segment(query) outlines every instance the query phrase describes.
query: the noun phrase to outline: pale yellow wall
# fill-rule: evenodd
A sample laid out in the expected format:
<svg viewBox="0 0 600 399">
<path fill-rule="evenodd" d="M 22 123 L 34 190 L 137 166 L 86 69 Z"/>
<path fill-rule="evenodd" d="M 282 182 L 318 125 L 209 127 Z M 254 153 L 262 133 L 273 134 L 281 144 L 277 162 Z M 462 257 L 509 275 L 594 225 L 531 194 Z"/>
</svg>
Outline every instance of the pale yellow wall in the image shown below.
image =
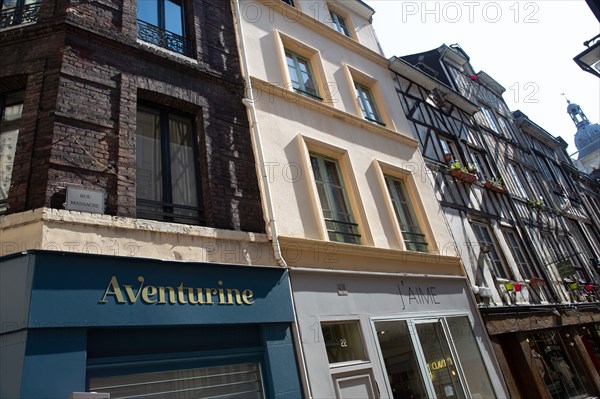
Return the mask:
<svg viewBox="0 0 600 399">
<path fill-rule="evenodd" d="M 348 23 L 351 31 L 352 38 L 357 41 L 362 45 L 375 52 L 380 53 L 380 49 L 377 42 L 372 26 L 369 22 L 369 19 L 364 15 L 359 14 L 349 6 L 354 0 L 294 0 L 295 6 L 299 11 L 324 24 L 331 26 L 331 19 L 328 11 L 332 9 L 340 15 L 344 17 Z"/>
<path fill-rule="evenodd" d="M 308 150 L 313 149 L 325 154 L 329 152 L 342 161 L 341 167 L 345 169 L 346 187 L 354 192 L 356 199 L 353 210 L 356 218 L 363 212 L 363 225 L 365 236 L 365 244 L 385 248 L 402 248 L 394 229 L 396 225 L 386 202 L 387 192 L 379 179 L 374 160 L 412 173 L 410 178 L 414 185 L 417 197 L 427 199 L 414 206 L 422 208 L 433 233 L 434 240 L 444 245 L 450 242 L 450 237 L 440 212 L 419 153 L 415 147 L 366 129 L 362 127 L 304 107 L 274 95 L 267 101 L 256 102 L 264 152 L 269 171 L 276 217 L 280 234 L 287 236 L 320 239 L 324 238 L 321 230 L 322 218 L 315 206 L 314 182 L 306 159 Z M 451 250 L 447 255 L 453 255 Z"/>
<path fill-rule="evenodd" d="M 288 83 L 287 69 L 282 51 L 282 46 L 279 32 L 292 39 L 319 51 L 325 81 L 319 82 L 319 88 L 322 93 L 324 87 L 328 87 L 331 94 L 331 106 L 357 115 L 354 87 L 348 78 L 347 65 L 370 76 L 377 82 L 389 82 L 390 76 L 385 58 L 360 46 L 363 52 L 360 53 L 331 37 L 338 35 L 330 26 L 319 23 L 308 27 L 301 18 L 292 22 L 289 17 L 276 11 L 282 8 L 271 8 L 257 1 L 241 0 L 242 16 L 249 8 L 248 3 L 255 7 L 260 7 L 260 11 L 253 11 L 253 15 L 260 15 L 261 17 L 250 18 L 248 13 L 243 20 L 244 40 L 248 55 L 250 75 L 283 87 Z M 393 110 L 392 120 L 387 121 L 392 129 L 407 131 L 407 125 L 401 110 Z M 384 90 L 382 103 L 393 104 L 397 109 L 398 100 L 394 90 Z M 380 104 L 381 112 L 386 113 L 386 106 Z M 312 64 L 313 68 L 317 69 L 318 65 Z M 366 36 L 369 29 L 364 28 Z"/>
<path fill-rule="evenodd" d="M 383 179 L 383 172 L 405 178 L 412 189 L 415 210 L 419 215 L 432 252 L 452 256 L 456 254 L 449 244 L 452 240 L 429 182 L 426 169 L 400 105 L 386 59 L 344 38 L 340 40 L 333 35 L 330 27 L 299 18 L 292 23 L 274 8 L 268 9 L 262 2 L 253 2 L 254 6 L 266 7 L 261 13 L 270 17 L 242 21 L 249 72 L 252 77 L 258 120 L 273 198 L 275 215 L 280 235 L 290 237 L 326 240 L 327 236 L 307 153 L 312 150 L 336 158 L 340 164 L 363 245 L 389 249 L 403 249 L 404 245 Z M 295 94 L 283 83 L 289 80 L 283 52 L 284 45 L 309 57 L 315 73 L 326 80 L 331 92 L 331 102 L 314 100 Z M 385 123 L 385 128 L 364 120 L 356 102 L 353 80 L 370 85 Z M 352 13 L 354 27 L 363 24 L 361 31 L 375 41 L 368 21 Z M 296 2 L 306 12 L 308 1 Z M 246 1 L 241 1 L 242 10 Z"/>
</svg>

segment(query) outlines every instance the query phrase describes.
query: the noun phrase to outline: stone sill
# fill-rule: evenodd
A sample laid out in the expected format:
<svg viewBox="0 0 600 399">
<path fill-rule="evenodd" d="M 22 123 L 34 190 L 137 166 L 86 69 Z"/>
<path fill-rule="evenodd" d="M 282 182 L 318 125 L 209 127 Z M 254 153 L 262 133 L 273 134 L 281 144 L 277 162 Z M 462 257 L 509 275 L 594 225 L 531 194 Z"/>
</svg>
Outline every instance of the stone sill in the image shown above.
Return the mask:
<svg viewBox="0 0 600 399">
<path fill-rule="evenodd" d="M 210 227 L 180 224 L 124 217 L 48 208 L 39 208 L 34 210 L 10 215 L 0 216 L 0 230 L 16 228 L 25 225 L 40 222 L 52 222 L 64 224 L 75 224 L 129 230 L 153 232 L 157 233 L 192 236 L 225 240 L 264 243 L 270 242 L 266 235 L 261 233 L 247 232 L 219 229 Z"/>
</svg>

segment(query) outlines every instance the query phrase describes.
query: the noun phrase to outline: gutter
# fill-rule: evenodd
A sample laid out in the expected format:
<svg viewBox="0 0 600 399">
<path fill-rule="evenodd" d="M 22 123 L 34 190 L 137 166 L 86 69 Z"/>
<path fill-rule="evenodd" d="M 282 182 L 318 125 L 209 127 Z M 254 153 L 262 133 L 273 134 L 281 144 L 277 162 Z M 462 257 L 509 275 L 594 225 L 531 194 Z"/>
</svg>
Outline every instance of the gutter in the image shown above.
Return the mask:
<svg viewBox="0 0 600 399">
<path fill-rule="evenodd" d="M 282 254 L 277 227 L 272 197 L 261 139 L 258 119 L 255 106 L 255 102 L 247 60 L 243 29 L 241 17 L 240 4 L 240 0 L 230 0 L 232 8 L 234 26 L 238 44 L 241 67 L 245 82 L 246 97 L 241 101 L 247 109 L 250 120 L 250 129 L 253 141 L 256 158 L 260 168 L 260 182 L 263 189 L 262 194 L 270 228 L 270 233 L 275 259 L 280 266 L 288 269 L 289 276 L 289 268 Z M 298 324 L 297 309 L 293 294 L 291 278 L 290 279 L 290 296 L 294 313 L 294 323 L 292 323 L 292 331 L 294 338 L 294 343 L 296 350 L 299 355 L 298 363 L 300 369 L 302 386 L 306 397 L 309 399 L 313 398 L 310 386 L 305 355 L 303 350 L 301 336 Z"/>
</svg>

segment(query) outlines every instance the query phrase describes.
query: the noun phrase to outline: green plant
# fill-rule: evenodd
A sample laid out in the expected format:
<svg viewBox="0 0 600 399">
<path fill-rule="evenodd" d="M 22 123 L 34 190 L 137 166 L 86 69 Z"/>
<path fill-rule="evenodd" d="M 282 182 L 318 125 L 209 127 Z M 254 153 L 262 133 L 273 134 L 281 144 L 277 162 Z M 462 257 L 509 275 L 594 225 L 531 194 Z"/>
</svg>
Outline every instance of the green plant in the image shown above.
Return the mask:
<svg viewBox="0 0 600 399">
<path fill-rule="evenodd" d="M 504 187 L 504 182 L 502 178 L 501 177 L 499 178 L 498 178 L 493 177 L 489 178 L 485 181 L 491 183 L 500 187 Z"/>
<path fill-rule="evenodd" d="M 450 165 L 450 169 L 453 170 L 459 170 L 461 169 L 461 165 L 459 161 L 457 160 L 456 160 Z"/>
<path fill-rule="evenodd" d="M 472 163 L 469 163 L 467 167 L 469 173 L 477 173 L 477 168 L 476 164 Z"/>
<path fill-rule="evenodd" d="M 541 208 L 542 206 L 543 205 L 541 200 L 537 199 L 532 199 L 534 200 L 528 200 L 527 205 L 531 207 L 534 207 Z"/>
</svg>

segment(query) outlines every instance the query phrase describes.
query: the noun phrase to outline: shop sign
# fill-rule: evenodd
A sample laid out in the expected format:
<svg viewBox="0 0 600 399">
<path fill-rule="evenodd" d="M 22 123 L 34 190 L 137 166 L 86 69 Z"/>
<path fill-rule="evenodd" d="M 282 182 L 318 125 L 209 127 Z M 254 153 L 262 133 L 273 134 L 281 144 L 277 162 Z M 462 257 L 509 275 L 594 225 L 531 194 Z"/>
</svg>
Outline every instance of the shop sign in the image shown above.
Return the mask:
<svg viewBox="0 0 600 399">
<path fill-rule="evenodd" d="M 448 365 L 452 366 L 453 364 L 452 359 L 451 357 L 447 357 L 446 359 L 435 360 L 429 363 L 427 363 L 427 368 L 430 372 L 431 370 L 435 371 L 446 368 Z"/>
<path fill-rule="evenodd" d="M 168 304 L 191 305 L 254 305 L 254 292 L 250 289 L 239 290 L 234 288 L 223 288 L 224 284 L 222 280 L 217 281 L 217 288 L 203 288 L 185 287 L 183 281 L 176 287 L 166 286 L 145 285 L 145 278 L 142 276 L 138 276 L 136 286 L 128 284 L 120 284 L 117 278 L 114 274 L 110 280 L 99 302 L 103 304 L 108 303 L 108 299 L 112 297 L 116 303 L 123 304 L 127 303 L 134 304 L 139 300 L 144 303 L 149 304 Z"/>
<path fill-rule="evenodd" d="M 100 189 L 91 189 L 73 186 L 67 186 L 65 208 L 68 210 L 86 212 L 103 214 L 105 208 L 104 203 L 105 195 L 105 191 Z"/>
<path fill-rule="evenodd" d="M 557 267 L 559 274 L 562 278 L 569 277 L 573 276 L 575 273 L 575 271 L 570 260 L 564 260 L 559 262 L 558 262 L 556 267 Z"/>
<path fill-rule="evenodd" d="M 407 285 L 407 287 L 404 287 L 404 282 L 401 282 L 401 284 L 397 284 L 397 288 L 401 298 L 403 306 L 402 310 L 406 310 L 406 304 L 404 300 L 404 295 L 408 296 L 408 304 L 411 305 L 415 304 L 420 305 L 441 305 L 438 299 L 438 295 L 436 292 L 437 288 L 434 286 L 424 287 Z"/>
</svg>

